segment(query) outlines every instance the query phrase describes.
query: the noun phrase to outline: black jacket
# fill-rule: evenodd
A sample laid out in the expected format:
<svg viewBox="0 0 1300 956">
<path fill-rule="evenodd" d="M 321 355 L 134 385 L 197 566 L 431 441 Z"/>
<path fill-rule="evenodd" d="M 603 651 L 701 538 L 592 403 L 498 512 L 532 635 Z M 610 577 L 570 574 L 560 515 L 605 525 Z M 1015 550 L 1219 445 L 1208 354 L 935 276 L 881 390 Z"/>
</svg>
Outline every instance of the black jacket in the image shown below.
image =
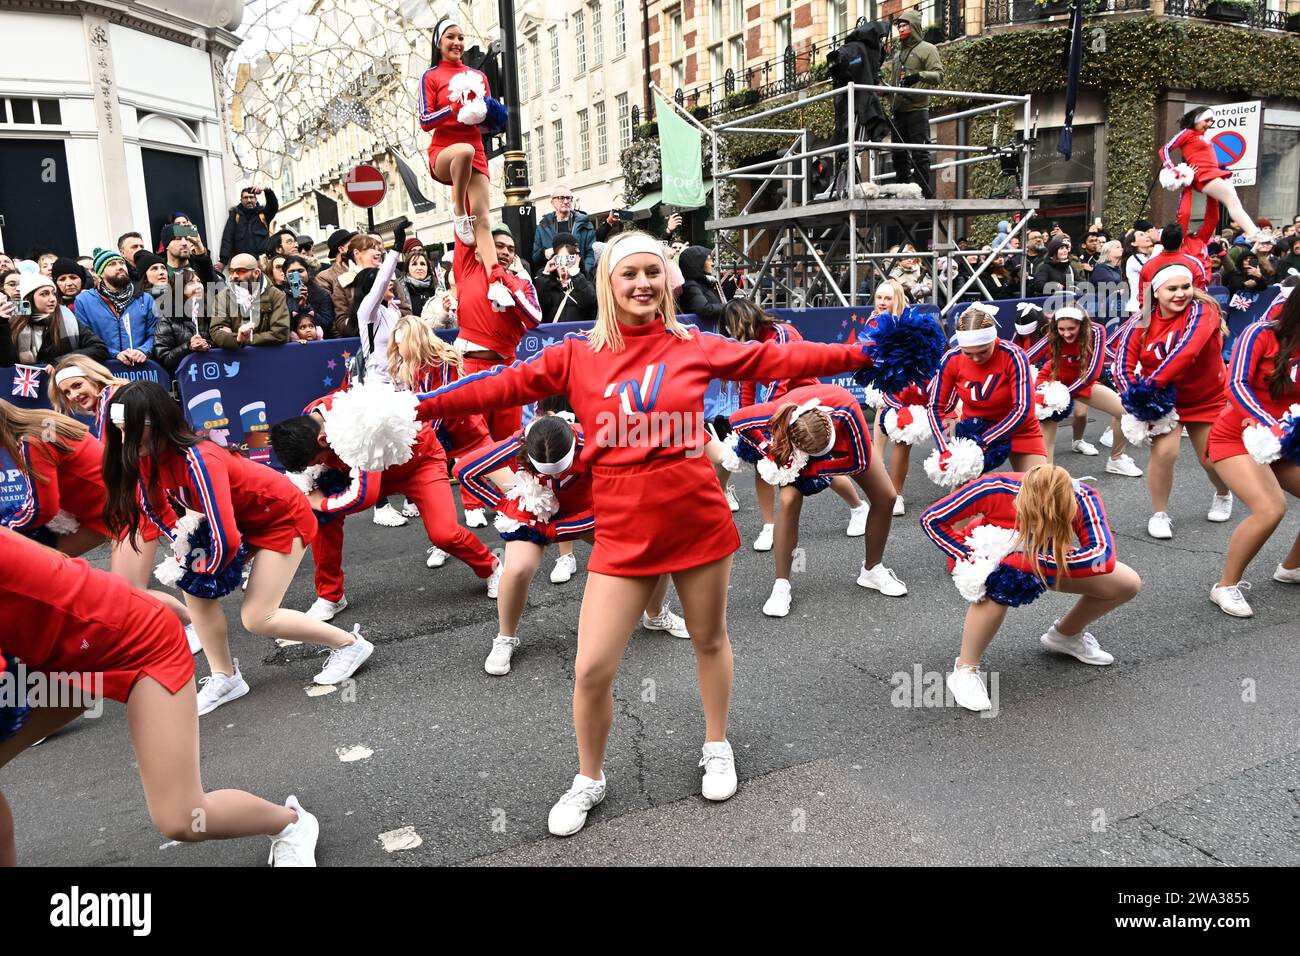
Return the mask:
<svg viewBox="0 0 1300 956">
<path fill-rule="evenodd" d="M 725 305 L 716 279 L 705 275 L 703 268 L 706 259 L 713 253 L 704 246 L 688 246 L 678 256 L 678 263 L 685 281 L 677 300 L 678 313 L 691 314 L 702 320 L 718 321 Z"/>
<path fill-rule="evenodd" d="M 327 290 L 308 279 L 306 283 L 308 297 L 305 305 L 299 303 L 298 299 L 290 295 L 288 284 L 276 286 L 285 296 L 289 312 L 291 336 L 296 328 L 298 317 L 307 312 L 313 312 L 315 321 L 327 337 L 331 336 L 335 316 L 333 302 Z"/>
<path fill-rule="evenodd" d="M 543 314 L 543 322 L 590 322 L 595 320 L 597 313 L 596 293 L 593 282 L 580 272 L 571 277 L 566 299 L 566 291 L 557 276 L 552 272 L 543 272 L 536 280 L 535 287 Z"/>
<path fill-rule="evenodd" d="M 1062 262 L 1044 259 L 1036 267 L 1030 280 L 1029 288 L 1031 296 L 1041 296 L 1047 294 L 1046 287 L 1054 283 L 1057 291 L 1078 288 L 1084 282 L 1070 261 Z"/>
<path fill-rule="evenodd" d="M 279 209 L 278 200 L 270 188 L 264 190 L 265 204 L 257 206 L 250 210 L 246 209 L 241 204 L 231 207 L 223 232 L 219 253 L 220 262 L 228 263 L 235 254 L 245 253 L 260 257 L 270 236 L 270 225 Z"/>
<path fill-rule="evenodd" d="M 209 328 L 210 318 L 201 312 L 196 319 L 186 310 L 179 315 L 173 316 L 165 314 L 171 310 L 163 310 L 163 314 L 156 325 L 154 348 L 152 358 L 174 375 L 180 363 L 192 351 L 190 344 L 192 337 L 197 334 L 202 336 L 212 345 Z"/>
<path fill-rule="evenodd" d="M 36 355 L 36 365 L 51 365 L 64 355 L 76 353 L 102 363 L 107 362 L 109 358 L 108 348 L 90 327 L 78 320 L 76 336 L 71 338 L 65 337 L 56 350 L 51 337 L 47 333 Z M 15 344 L 9 319 L 0 316 L 0 367 L 12 367 L 17 364 L 18 351 Z M 65 307 L 61 307 L 60 312 L 72 312 Z"/>
</svg>

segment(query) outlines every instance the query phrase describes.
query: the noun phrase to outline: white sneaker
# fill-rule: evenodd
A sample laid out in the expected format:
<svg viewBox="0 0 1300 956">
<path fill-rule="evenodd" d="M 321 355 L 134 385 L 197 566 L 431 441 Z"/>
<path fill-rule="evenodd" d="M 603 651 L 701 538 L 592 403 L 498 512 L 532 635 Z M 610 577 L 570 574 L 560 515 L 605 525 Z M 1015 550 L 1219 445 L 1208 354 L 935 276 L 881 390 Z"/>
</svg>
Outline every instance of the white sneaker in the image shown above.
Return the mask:
<svg viewBox="0 0 1300 956">
<path fill-rule="evenodd" d="M 892 516 L 896 517 L 905 515 L 905 502 L 902 495 L 897 495 L 893 507 Z"/>
<path fill-rule="evenodd" d="M 487 593 L 490 598 L 497 599 L 500 581 L 504 568 L 504 563 L 498 560 L 492 572 L 486 580 Z"/>
<path fill-rule="evenodd" d="M 348 602 L 344 594 L 337 603 L 318 597 L 313 604 L 305 613 L 311 618 L 324 622 L 330 621 L 340 612 L 348 607 Z"/>
<path fill-rule="evenodd" d="M 583 828 L 589 811 L 604 800 L 608 785 L 603 774 L 601 780 L 594 780 L 579 774 L 574 777 L 573 785 L 552 808 L 548 817 L 548 830 L 553 835 L 562 837 L 574 835 Z"/>
<path fill-rule="evenodd" d="M 474 224 L 476 217 L 472 215 L 457 216 L 453 213 L 453 228 L 456 238 L 466 245 L 473 245 L 475 241 Z"/>
<path fill-rule="evenodd" d="M 203 650 L 202 645 L 193 623 L 186 625 L 184 629 L 186 636 L 190 653 L 195 656 Z"/>
<path fill-rule="evenodd" d="M 1113 447 L 1113 429 L 1108 427 L 1099 439 L 1099 443 L 1103 446 L 1107 448 Z"/>
<path fill-rule="evenodd" d="M 331 650 L 323 668 L 313 679 L 316 684 L 325 685 L 334 685 L 350 677 L 367 661 L 374 651 L 374 645 L 363 637 L 358 623 L 351 632 L 356 639 L 353 644 Z"/>
<path fill-rule="evenodd" d="M 221 706 L 248 694 L 250 689 L 240 672 L 238 659 L 233 660 L 234 675 L 228 675 L 215 672 L 208 676 L 200 678 L 197 699 L 198 716 L 206 715 Z"/>
<path fill-rule="evenodd" d="M 1105 469 L 1107 473 L 1133 477 L 1141 477 L 1145 473 L 1133 461 L 1129 455 L 1123 453 L 1122 455 L 1108 459 Z"/>
<path fill-rule="evenodd" d="M 1249 582 L 1242 582 L 1229 586 L 1213 586 L 1210 593 L 1210 600 L 1228 615 L 1241 618 L 1248 618 L 1253 616 L 1253 610 L 1242 593 L 1243 590 L 1249 590 L 1251 586 Z"/>
<path fill-rule="evenodd" d="M 724 489 L 724 493 L 731 512 L 739 512 L 740 506 L 733 487 L 729 483 Z"/>
<path fill-rule="evenodd" d="M 771 617 L 784 617 L 788 615 L 792 599 L 790 582 L 779 578 L 774 584 L 771 594 L 762 609 L 764 615 Z"/>
<path fill-rule="evenodd" d="M 1113 656 L 1101 649 L 1095 636 L 1086 631 L 1077 636 L 1067 636 L 1058 631 L 1056 621 L 1048 632 L 1040 636 L 1040 643 L 1047 649 L 1074 657 L 1084 663 L 1096 665 L 1108 665 L 1114 662 Z"/>
<path fill-rule="evenodd" d="M 888 596 L 903 596 L 908 593 L 906 585 L 902 582 L 892 570 L 880 563 L 870 570 L 863 566 L 856 583 L 861 587 L 875 589 Z"/>
<path fill-rule="evenodd" d="M 1280 564 L 1275 569 L 1273 580 L 1281 583 L 1300 584 L 1300 568 L 1292 569 L 1287 569 Z"/>
<path fill-rule="evenodd" d="M 733 796 L 737 788 L 737 779 L 732 748 L 729 742 L 724 740 L 720 742 L 706 742 L 703 746 L 699 766 L 705 768 L 702 783 L 702 794 L 704 798 L 713 801 L 724 801 Z"/>
<path fill-rule="evenodd" d="M 560 554 L 550 574 L 550 581 L 555 584 L 567 583 L 575 575 L 577 568 L 576 555 L 571 554 Z"/>
<path fill-rule="evenodd" d="M 435 546 L 427 549 L 428 556 L 426 562 L 427 568 L 437 568 L 443 566 L 446 562 L 448 558 L 448 553 Z"/>
<path fill-rule="evenodd" d="M 412 501 L 407 500 L 400 512 L 404 517 L 411 518 L 416 518 L 420 517 L 420 511 L 417 505 Z"/>
<path fill-rule="evenodd" d="M 1215 494 L 1210 508 L 1207 514 L 1207 520 L 1218 523 L 1230 521 L 1233 505 L 1233 497 L 1231 493 L 1223 496 Z"/>
<path fill-rule="evenodd" d="M 519 644 L 518 638 L 499 635 L 494 640 L 491 650 L 485 662 L 484 667 L 486 673 L 497 676 L 504 675 L 510 672 L 513 651 Z"/>
<path fill-rule="evenodd" d="M 297 821 L 271 838 L 272 842 L 268 863 L 274 867 L 316 867 L 315 850 L 319 837 L 319 823 L 316 817 L 302 808 L 296 797 L 292 795 L 285 800 L 285 806 L 296 811 L 298 815 Z"/>
<path fill-rule="evenodd" d="M 478 508 L 465 510 L 465 521 L 466 527 L 471 529 L 475 528 L 486 527 L 488 523 L 484 508 Z"/>
<path fill-rule="evenodd" d="M 969 710 L 978 712 L 991 709 L 991 702 L 983 682 L 979 675 L 979 665 L 963 665 L 955 661 L 954 670 L 946 679 L 947 687 L 959 705 Z"/>
<path fill-rule="evenodd" d="M 1161 512 L 1152 515 L 1148 522 L 1148 535 L 1155 539 L 1167 540 L 1173 538 L 1171 519 L 1167 513 Z"/>
<path fill-rule="evenodd" d="M 641 620 L 641 626 L 648 630 L 660 630 L 669 632 L 674 637 L 685 639 L 690 638 L 684 619 L 670 611 L 666 604 L 659 615 L 653 618 L 649 617 L 644 611 Z"/>
<path fill-rule="evenodd" d="M 511 308 L 517 303 L 507 287 L 498 279 L 489 285 L 487 292 L 487 298 L 495 311 L 505 311 Z"/>
<path fill-rule="evenodd" d="M 846 533 L 850 537 L 859 537 L 865 535 L 866 524 L 869 511 L 869 504 L 864 503 L 858 507 L 850 509 L 850 518 Z"/>
<path fill-rule="evenodd" d="M 774 537 L 774 525 L 770 524 L 764 524 L 760 533 L 753 543 L 753 550 L 762 552 L 771 551 L 773 547 Z"/>
<path fill-rule="evenodd" d="M 374 524 L 387 527 L 399 527 L 408 524 L 408 519 L 404 517 L 389 504 L 374 509 L 372 519 Z"/>
<path fill-rule="evenodd" d="M 247 589 L 251 574 L 252 566 L 252 560 L 246 560 L 241 575 L 241 590 L 246 591 Z"/>
<path fill-rule="evenodd" d="M 1074 452 L 1086 456 L 1094 456 L 1098 455 L 1098 451 L 1095 446 L 1083 439 L 1072 441 L 1071 447 Z"/>
</svg>

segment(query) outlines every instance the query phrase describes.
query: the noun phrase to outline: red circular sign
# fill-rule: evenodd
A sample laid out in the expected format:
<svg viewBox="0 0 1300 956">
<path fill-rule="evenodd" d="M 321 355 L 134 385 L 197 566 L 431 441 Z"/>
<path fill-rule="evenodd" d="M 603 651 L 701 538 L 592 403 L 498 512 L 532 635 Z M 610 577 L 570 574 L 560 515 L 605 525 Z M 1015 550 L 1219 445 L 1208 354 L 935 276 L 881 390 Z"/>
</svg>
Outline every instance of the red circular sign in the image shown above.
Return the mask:
<svg viewBox="0 0 1300 956">
<path fill-rule="evenodd" d="M 1247 149 L 1245 137 L 1238 131 L 1223 131 L 1216 134 L 1212 140 L 1217 160 L 1226 167 L 1243 159 Z"/>
<path fill-rule="evenodd" d="M 344 184 L 346 195 L 353 204 L 362 208 L 374 207 L 383 201 L 386 191 L 386 184 L 383 174 L 376 166 L 361 164 L 350 170 Z"/>
</svg>

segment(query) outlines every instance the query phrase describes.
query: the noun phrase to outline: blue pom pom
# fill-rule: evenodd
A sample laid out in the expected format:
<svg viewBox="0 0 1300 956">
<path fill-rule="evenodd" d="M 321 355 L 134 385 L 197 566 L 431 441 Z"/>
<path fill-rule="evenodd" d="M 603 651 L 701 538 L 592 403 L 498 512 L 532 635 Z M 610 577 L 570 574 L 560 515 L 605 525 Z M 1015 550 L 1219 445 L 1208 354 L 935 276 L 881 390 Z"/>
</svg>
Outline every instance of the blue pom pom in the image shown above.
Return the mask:
<svg viewBox="0 0 1300 956">
<path fill-rule="evenodd" d="M 505 532 L 499 532 L 501 539 L 507 541 L 529 541 L 544 547 L 550 543 L 545 535 L 529 525 L 525 524 L 516 530 Z"/>
<path fill-rule="evenodd" d="M 1291 419 L 1280 439 L 1282 458 L 1300 465 L 1300 418 Z"/>
<path fill-rule="evenodd" d="M 351 478 L 349 472 L 342 469 L 326 469 L 319 476 L 317 480 L 317 489 L 327 496 L 334 496 L 347 490 L 351 484 Z"/>
<path fill-rule="evenodd" d="M 1011 449 L 1011 440 L 1005 437 L 996 441 L 991 445 L 984 444 L 983 433 L 994 423 L 982 418 L 966 418 L 958 421 L 955 433 L 957 437 L 965 438 L 978 442 L 984 449 L 984 473 L 1001 466 L 1008 459 Z"/>
<path fill-rule="evenodd" d="M 486 97 L 486 104 L 487 115 L 480 127 L 488 135 L 495 135 L 505 131 L 508 124 L 508 108 L 494 97 Z"/>
<path fill-rule="evenodd" d="M 1074 401 L 1072 396 L 1065 409 L 1057 413 L 1051 415 L 1044 421 L 1055 422 L 1060 422 L 1070 418 L 1073 415 Z"/>
<path fill-rule="evenodd" d="M 1009 607 L 1018 607 L 1031 603 L 1044 593 L 1046 588 L 1042 580 L 1034 574 L 1003 563 L 994 570 L 986 580 L 986 593 L 988 598 L 999 604 Z"/>
<path fill-rule="evenodd" d="M 16 692 L 16 696 L 21 699 L 22 703 L 6 703 L 10 696 L 8 693 L 0 694 L 0 742 L 7 740 L 19 731 L 26 722 L 30 714 L 30 709 L 26 704 L 26 688 L 17 683 L 17 660 L 5 654 L 5 674 L 11 675 L 3 679 L 10 683 Z"/>
<path fill-rule="evenodd" d="M 1176 409 L 1176 391 L 1172 386 L 1166 387 L 1156 385 L 1148 379 L 1141 379 L 1132 384 L 1122 397 L 1122 401 L 1126 410 L 1140 420 L 1146 422 L 1157 421 Z"/>
<path fill-rule="evenodd" d="M 762 453 L 750 443 L 742 438 L 737 441 L 735 450 L 740 460 L 751 464 L 755 464 L 764 457 Z"/>
<path fill-rule="evenodd" d="M 186 570 L 177 584 L 180 590 L 197 597 L 207 599 L 215 599 L 223 597 L 241 586 L 243 566 L 248 556 L 247 548 L 241 544 L 238 553 L 225 567 L 214 574 L 201 574 L 191 569 L 197 557 L 205 561 L 213 550 L 210 525 L 206 517 L 199 524 L 190 540 L 190 552 L 186 560 Z"/>
<path fill-rule="evenodd" d="M 1098 379 L 1099 383 L 1114 391 L 1118 390 L 1109 364 L 1106 364 Z"/>
<path fill-rule="evenodd" d="M 831 476 L 800 476 L 792 482 L 793 486 L 806 497 L 817 494 L 829 487 L 832 480 Z"/>
<path fill-rule="evenodd" d="M 899 392 L 909 385 L 927 382 L 933 377 L 948 346 L 947 339 L 933 315 L 908 307 L 900 317 L 884 314 L 878 318 L 865 349 L 873 364 L 854 373 L 855 382 L 864 387 L 870 385 L 887 394 Z"/>
</svg>

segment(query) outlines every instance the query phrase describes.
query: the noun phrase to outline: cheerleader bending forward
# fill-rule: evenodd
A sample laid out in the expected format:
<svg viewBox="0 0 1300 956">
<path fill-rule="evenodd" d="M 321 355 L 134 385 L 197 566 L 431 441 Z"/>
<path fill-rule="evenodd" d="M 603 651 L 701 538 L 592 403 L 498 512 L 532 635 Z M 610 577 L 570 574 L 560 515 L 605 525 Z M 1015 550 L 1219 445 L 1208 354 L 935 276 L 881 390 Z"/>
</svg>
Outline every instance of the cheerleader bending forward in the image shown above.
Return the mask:
<svg viewBox="0 0 1300 956">
<path fill-rule="evenodd" d="M 857 584 L 893 597 L 907 595 L 906 585 L 881 561 L 891 524 L 895 489 L 878 455 L 873 455 L 867 425 L 857 401 L 844 387 L 818 384 L 790 390 L 780 404 L 756 405 L 733 412 L 731 422 L 741 441 L 761 457 L 758 462 L 759 476 L 780 490 L 781 508 L 775 531 L 775 583 L 762 612 L 769 617 L 785 617 L 790 611 L 792 561 L 798 542 L 798 527 L 804 499 L 827 488 L 833 475 L 847 475 L 863 489 L 871 506 L 865 529 L 865 556 Z"/>
<path fill-rule="evenodd" d="M 737 784 L 733 753 L 726 734 L 733 668 L 725 611 L 732 556 L 740 542 L 725 496 L 703 448 L 708 438 L 703 422 L 703 399 L 710 380 L 762 380 L 836 374 L 872 365 L 866 347 L 816 343 L 743 343 L 680 325 L 676 318 L 663 245 L 648 234 L 631 231 L 618 234 L 605 248 L 597 272 L 598 320 L 591 333 L 571 334 L 530 359 L 472 375 L 424 397 L 419 414 L 428 419 L 518 405 L 558 393 L 566 393 L 587 438 L 584 457 L 591 463 L 596 530 L 580 617 L 575 672 L 574 713 L 580 772 L 550 813 L 550 832 L 568 836 L 583 828 L 589 810 L 605 798 L 604 756 L 613 714 L 612 686 L 624 649 L 662 574 L 672 574 L 696 656 L 705 723 L 703 796 L 711 800 L 728 800 Z"/>
<path fill-rule="evenodd" d="M 499 631 L 483 667 L 488 674 L 503 675 L 510 671 L 513 653 L 519 645 L 517 634 L 531 584 L 547 544 L 568 544 L 572 554 L 572 542 L 580 539 L 594 544 L 595 517 L 592 508 L 591 466 L 580 460 L 585 446 L 581 430 L 556 414 L 544 414 L 533 420 L 525 431 L 491 448 L 457 470 L 458 481 L 497 513 L 495 524 L 505 544 L 504 566 L 498 596 Z M 690 638 L 684 621 L 663 605 L 670 578 L 665 573 L 654 588 L 640 622 L 645 629 L 666 631 L 679 638 Z M 511 476 L 498 484 L 502 470 Z"/>
<path fill-rule="evenodd" d="M 1209 598 L 1227 614 L 1247 618 L 1255 613 L 1241 592 L 1250 585 L 1241 581 L 1246 569 L 1283 520 L 1287 510 L 1287 494 L 1300 498 L 1300 363 L 1300 294 L 1291 293 L 1276 320 L 1256 322 L 1241 333 L 1234 346 L 1228 372 L 1227 404 L 1210 431 L 1207 455 L 1221 478 L 1250 511 L 1231 535 L 1220 580 L 1211 590 Z M 1300 534 L 1275 570 L 1272 579 L 1281 584 L 1300 585 Z"/>
<path fill-rule="evenodd" d="M 1041 636 L 1040 642 L 1048 650 L 1069 655 L 1087 664 L 1106 665 L 1115 660 L 1086 628 L 1105 614 L 1134 598 L 1142 583 L 1134 569 L 1116 561 L 1111 533 L 1099 495 L 1090 486 L 1074 482 L 1062 467 L 1041 464 L 1023 474 L 1009 473 L 981 477 L 932 505 L 921 517 L 922 530 L 946 553 L 957 589 L 970 603 L 966 614 L 960 654 L 946 683 L 958 704 L 976 712 L 990 709 L 991 703 L 979 672 L 982 656 L 1001 626 L 1008 608 L 1030 603 L 1048 589 L 1079 595 L 1078 601 Z"/>
<path fill-rule="evenodd" d="M 121 579 L 0 528 L 0 620 L 24 622 L 21 628 L 6 627 L 0 637 L 0 681 L 21 687 L 22 700 L 0 693 L 0 768 L 45 737 L 103 703 L 100 695 L 126 704 L 130 736 L 150 817 L 160 832 L 171 841 L 192 842 L 260 835 L 271 837 L 271 863 L 276 866 L 314 866 L 320 824 L 291 795 L 281 807 L 241 790 L 204 791 L 200 770 L 200 748 L 193 661 L 178 618 L 150 595 Z M 17 864 L 13 816 L 6 800 L 0 793 L 0 867 Z M 60 693 L 39 701 L 26 697 L 36 675 L 45 675 L 49 686 L 60 680 Z M 83 767 L 81 777 L 93 776 L 93 768 Z"/>
</svg>

